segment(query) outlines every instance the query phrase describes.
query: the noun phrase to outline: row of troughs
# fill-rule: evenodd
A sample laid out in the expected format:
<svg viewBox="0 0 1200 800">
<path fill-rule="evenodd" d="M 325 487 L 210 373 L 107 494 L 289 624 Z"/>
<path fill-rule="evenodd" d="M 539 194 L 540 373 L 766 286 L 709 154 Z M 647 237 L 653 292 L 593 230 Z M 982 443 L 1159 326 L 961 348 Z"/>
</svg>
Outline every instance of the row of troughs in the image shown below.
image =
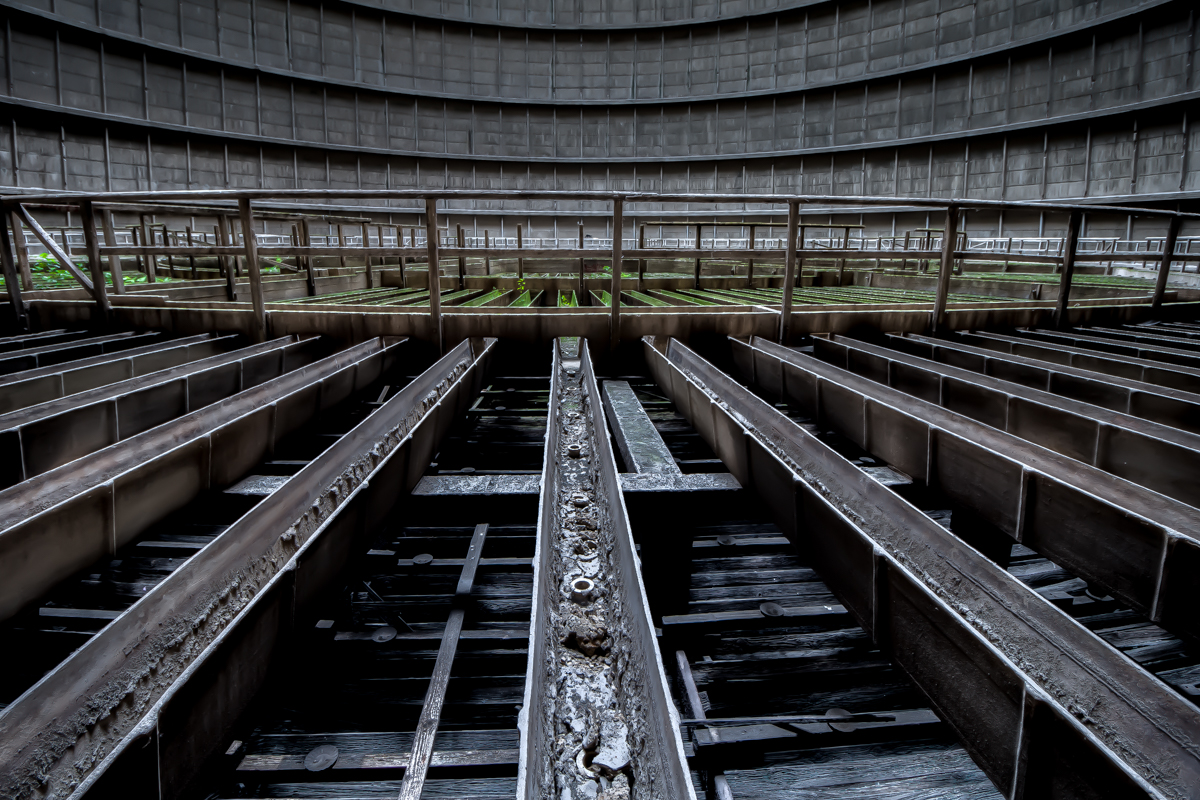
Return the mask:
<svg viewBox="0 0 1200 800">
<path fill-rule="evenodd" d="M 743 486 L 753 487 L 782 528 L 881 649 L 913 679 L 995 785 L 1009 797 L 1191 797 L 1200 783 L 1200 718 L 1195 707 L 713 364 L 676 339 L 646 337 L 642 347 L 653 378 Z M 191 782 L 258 691 L 295 621 L 348 561 L 357 544 L 419 480 L 445 432 L 483 387 L 498 340 L 464 340 L 249 512 L 0 714 L 0 794 L 13 797 L 176 796 Z M 835 426 L 862 447 L 974 509 L 1003 533 L 1050 556 L 1173 632 L 1196 635 L 1193 576 L 1200 557 L 1200 512 L 1193 506 L 1194 432 L 1162 424 L 1195 411 L 1181 391 L 1140 392 L 1096 376 L 1122 357 L 1096 355 L 1085 371 L 1057 365 L 1041 391 L 987 378 L 1000 364 L 1034 370 L 994 340 L 975 354 L 977 373 L 832 335 L 816 340 L 817 359 L 760 339 L 731 340 L 734 364 L 747 380 Z M 0 615 L 10 616 L 60 579 L 116 548 L 206 487 L 233 484 L 281 438 L 382 375 L 398 357 L 404 341 L 376 339 L 323 357 L 313 340 L 284 339 L 244 351 L 211 353 L 213 336 L 173 343 L 194 358 L 168 365 L 170 380 L 131 385 L 120 399 L 101 383 L 71 402 L 67 386 L 103 364 L 129 365 L 156 349 L 0 377 L 0 393 L 24 408 L 49 400 L 52 412 L 5 428 L 0 443 L 14 442 L 23 472 L 0 495 Z M 635 797 L 695 797 L 662 664 L 587 344 L 576 338 L 556 344 L 539 508 L 530 655 L 522 715 L 518 791 L 521 798 L 583 796 L 593 775 L 602 794 L 624 776 Z M 573 589 L 606 611 L 611 700 L 624 724 L 580 726 L 589 745 L 562 758 L 554 739 L 566 708 L 550 686 L 562 679 L 564 617 L 580 602 Z M 122 401 L 165 386 L 177 393 L 181 414 L 146 430 L 122 429 Z M 40 463 L 20 449 L 37 422 L 98 432 L 90 444 L 66 440 L 59 458 Z M 564 532 L 582 512 L 590 514 L 605 559 L 591 572 L 561 556 Z M 1047 448 L 1028 444 L 1045 415 L 1066 435 Z M 624 737 L 624 760 L 596 760 L 608 734 Z M 1111 418 L 1070 398 L 1096 395 L 1109 390 Z M 938 342 L 903 336 L 906 350 L 934 356 Z"/>
</svg>

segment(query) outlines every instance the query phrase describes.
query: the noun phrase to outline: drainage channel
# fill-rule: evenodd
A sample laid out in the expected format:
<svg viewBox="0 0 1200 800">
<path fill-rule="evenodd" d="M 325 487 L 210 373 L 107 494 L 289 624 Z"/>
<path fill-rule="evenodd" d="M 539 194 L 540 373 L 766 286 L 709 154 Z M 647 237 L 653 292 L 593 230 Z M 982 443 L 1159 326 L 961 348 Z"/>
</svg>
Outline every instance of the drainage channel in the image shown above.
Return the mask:
<svg viewBox="0 0 1200 800">
<path fill-rule="evenodd" d="M 681 473 L 712 479 L 687 486 L 626 492 L 635 537 L 641 546 L 644 566 L 661 591 L 651 593 L 651 607 L 662 630 L 660 644 L 673 679 L 673 700 L 683 716 L 682 731 L 698 796 L 716 799 L 838 796 L 1000 798 L 996 790 L 904 673 L 895 668 L 771 519 L 757 498 L 723 473 L 720 460 L 651 378 L 625 378 Z M 655 540 L 670 536 L 666 552 L 656 555 Z"/>
<path fill-rule="evenodd" d="M 370 530 L 351 565 L 330 581 L 330 588 L 297 623 L 293 641 L 273 660 L 265 687 L 223 741 L 221 757 L 190 790 L 197 796 L 226 800 L 254 797 L 340 797 L 511 798 L 516 792 L 519 737 L 517 723 L 525 677 L 532 592 L 532 565 L 549 381 L 547 376 L 493 376 L 467 412 L 453 422 L 409 498 Z"/>
<path fill-rule="evenodd" d="M 522 715 L 520 798 L 554 797 L 563 800 L 617 800 L 621 798 L 684 798 L 693 796 L 665 676 L 607 430 L 602 402 L 585 340 L 566 338 L 558 340 L 553 355 L 552 382 L 538 521 L 530 652 Z"/>
</svg>

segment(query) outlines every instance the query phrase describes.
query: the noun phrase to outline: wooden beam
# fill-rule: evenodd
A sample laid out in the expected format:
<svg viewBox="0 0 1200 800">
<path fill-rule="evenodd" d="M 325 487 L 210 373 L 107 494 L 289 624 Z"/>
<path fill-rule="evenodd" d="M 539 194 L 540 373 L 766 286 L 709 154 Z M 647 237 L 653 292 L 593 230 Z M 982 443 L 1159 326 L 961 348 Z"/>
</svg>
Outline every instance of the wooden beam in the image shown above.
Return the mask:
<svg viewBox="0 0 1200 800">
<path fill-rule="evenodd" d="M 370 289 L 374 289 L 374 278 L 371 261 L 372 256 L 365 254 L 364 259 L 366 271 L 366 288 Z M 368 224 L 365 222 L 361 224 L 362 240 L 363 238 L 362 247 L 365 250 L 369 248 L 369 231 Z M 379 237 L 379 244 L 382 249 L 383 246 L 382 233 Z"/>
<path fill-rule="evenodd" d="M 125 293 L 123 282 L 123 274 L 119 255 L 110 253 L 108 257 L 110 273 L 115 294 L 121 295 Z M 116 236 L 112 212 L 101 208 L 100 215 L 106 246 L 116 246 Z"/>
<path fill-rule="evenodd" d="M 81 209 L 85 248 L 95 292 L 94 293 L 102 325 L 107 326 L 111 311 L 111 306 L 106 294 L 103 267 L 100 254 L 98 237 L 96 225 L 96 211 L 91 201 L 83 201 Z"/>
<path fill-rule="evenodd" d="M 253 224 L 253 217 L 250 199 L 243 198 L 238 201 L 242 232 L 248 270 L 254 316 L 254 324 L 252 328 L 252 337 L 255 342 L 264 342 L 267 334 L 267 323 L 261 276 L 258 260 L 257 245 Z"/>
<path fill-rule="evenodd" d="M 6 287 L 18 329 L 22 331 L 28 330 L 28 320 L 22 296 L 20 283 L 9 240 L 9 227 L 0 221 L 0 267 L 2 267 Z M 13 222 L 13 227 L 19 229 L 15 216 L 9 215 Z"/>
<path fill-rule="evenodd" d="M 471 594 L 474 579 L 488 530 L 487 523 L 476 526 L 455 591 L 454 600 L 456 606 L 451 612 L 444 631 L 415 735 L 414 742 L 398 800 L 419 800 L 430 763 L 447 687 L 465 615 L 463 606 Z"/>
<path fill-rule="evenodd" d="M 1063 244 L 1063 265 L 1053 323 L 1055 328 L 1063 328 L 1068 324 L 1067 309 L 1075 264 L 1076 251 L 1081 227 L 1082 213 L 1077 210 L 1070 213 L 1066 238 Z"/>
<path fill-rule="evenodd" d="M 22 287 L 26 290 L 33 290 L 32 274 L 30 268 L 28 256 L 28 250 L 19 218 L 14 211 L 10 213 L 12 225 L 13 241 L 17 257 L 17 265 L 22 283 Z"/>
<path fill-rule="evenodd" d="M 311 297 L 317 295 L 313 262 L 312 256 L 305 255 L 297 257 L 302 261 L 306 275 L 307 289 L 307 294 Z M 307 219 L 301 218 L 299 221 L 299 237 L 301 246 L 306 247 L 310 246 L 310 234 Z"/>
<path fill-rule="evenodd" d="M 579 275 L 577 297 L 577 304 L 581 306 L 590 305 L 586 296 L 585 271 L 585 259 L 581 257 L 578 261 Z M 578 240 L 577 245 L 579 250 L 583 250 L 584 246 L 584 225 L 580 222 L 578 233 Z"/>
<path fill-rule="evenodd" d="M 611 349 L 615 350 L 619 344 L 620 336 L 620 322 L 619 318 L 621 287 L 623 209 L 623 200 L 619 197 L 613 199 L 612 258 L 612 273 L 610 289 L 610 323 Z"/>
<path fill-rule="evenodd" d="M 799 202 L 793 201 L 789 203 L 788 214 L 784 283 L 782 293 L 782 301 L 779 334 L 779 342 L 787 346 L 790 334 L 792 303 L 797 274 L 797 236 L 799 224 Z"/>
<path fill-rule="evenodd" d="M 1160 311 L 1174 254 L 1175 246 L 1182 219 L 1179 215 L 1171 217 L 1166 238 L 1164 242 L 1163 254 L 1158 273 L 1152 301 L 1152 307 L 1155 312 Z"/>
<path fill-rule="evenodd" d="M 950 282 L 954 259 L 954 245 L 957 235 L 957 230 L 959 215 L 959 207 L 953 203 L 946 207 L 946 222 L 944 226 L 941 259 L 935 298 L 933 317 L 933 329 L 935 333 L 940 333 L 946 326 L 946 313 Z"/>
<path fill-rule="evenodd" d="M 96 293 L 90 279 L 79 270 L 68 255 L 55 243 L 53 239 L 32 216 L 23 205 L 17 204 L 14 210 L 24 224 L 32 230 L 37 238 L 63 267 L 69 273 L 95 298 Z"/>
<path fill-rule="evenodd" d="M 440 274 L 438 233 L 436 225 L 436 198 L 426 198 L 426 224 L 430 305 L 430 312 L 434 329 L 439 354 L 444 354 L 444 335 L 441 316 L 440 301 Z"/>
</svg>

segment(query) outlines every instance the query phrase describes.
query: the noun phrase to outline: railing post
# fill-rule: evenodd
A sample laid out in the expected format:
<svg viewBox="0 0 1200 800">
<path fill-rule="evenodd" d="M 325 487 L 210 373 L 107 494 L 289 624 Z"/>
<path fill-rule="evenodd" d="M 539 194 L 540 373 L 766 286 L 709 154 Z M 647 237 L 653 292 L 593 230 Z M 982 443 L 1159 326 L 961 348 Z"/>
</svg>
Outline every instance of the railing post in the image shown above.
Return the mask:
<svg viewBox="0 0 1200 800">
<path fill-rule="evenodd" d="M 24 206 L 17 204 L 14 209 L 19 215 L 23 223 L 33 231 L 35 235 L 43 245 L 65 270 L 70 273 L 81 286 L 95 299 L 96 292 L 90 278 L 80 271 L 71 257 L 55 242 L 53 238 L 35 219 Z"/>
<path fill-rule="evenodd" d="M 523 246 L 523 229 L 521 224 L 517 224 L 517 249 L 520 250 Z M 518 268 L 517 272 L 519 280 L 522 280 L 524 276 L 524 260 L 525 259 L 518 257 L 517 262 Z"/>
<path fill-rule="evenodd" d="M 374 278 L 372 269 L 371 256 L 368 254 L 364 254 L 364 258 L 366 274 L 366 286 L 369 290 L 374 288 Z M 361 223 L 363 243 L 363 250 L 369 249 L 369 234 L 368 223 Z M 382 248 L 382 235 L 380 238 L 380 245 Z"/>
<path fill-rule="evenodd" d="M 490 250 L 491 247 L 490 242 L 490 233 L 488 229 L 484 229 L 484 251 Z M 489 276 L 491 275 L 490 266 L 490 255 L 484 255 L 484 265 L 485 275 Z"/>
<path fill-rule="evenodd" d="M 416 228 L 410 228 L 410 245 L 412 249 L 417 249 L 417 243 Z M 406 277 L 403 268 L 404 257 L 400 260 L 402 261 L 401 288 L 407 288 Z M 415 256 L 412 256 L 413 260 L 408 263 L 415 264 Z"/>
<path fill-rule="evenodd" d="M 16 325 L 18 330 L 26 332 L 29 328 L 28 319 L 22 297 L 22 292 L 10 242 L 9 227 L 4 220 L 0 220 L 0 267 L 2 267 L 6 288 L 13 311 Z M 6 215 L 15 229 L 19 230 L 19 223 L 14 212 Z"/>
<path fill-rule="evenodd" d="M 384 225 L 377 225 L 377 236 L 380 251 L 385 249 L 385 244 Z M 383 272 L 386 268 L 386 254 L 379 256 L 379 266 L 381 267 L 380 282 L 382 285 L 383 277 Z M 398 237 L 397 247 L 401 245 Z"/>
<path fill-rule="evenodd" d="M 787 345 L 791 334 L 791 319 L 793 295 L 798 270 L 797 263 L 797 235 L 799 227 L 799 201 L 791 200 L 788 205 L 787 237 L 785 241 L 785 269 L 779 333 L 780 344 Z"/>
<path fill-rule="evenodd" d="M 253 218 L 250 200 L 246 198 L 239 198 L 238 205 L 251 292 L 254 320 L 252 327 L 252 337 L 255 342 L 264 342 L 267 336 L 267 323 L 261 276 L 258 261 L 257 244 L 253 226 Z"/>
<path fill-rule="evenodd" d="M 459 277 L 458 284 L 459 291 L 465 289 L 466 257 L 460 254 L 457 260 Z M 460 250 L 465 249 L 465 244 L 464 233 L 461 224 L 457 224 L 457 245 Z"/>
<path fill-rule="evenodd" d="M 28 257 L 28 250 L 19 218 L 15 212 L 10 212 L 10 217 L 12 225 L 13 243 L 15 247 L 17 259 L 17 264 L 23 289 L 31 291 L 34 287 Z"/>
<path fill-rule="evenodd" d="M 585 278 L 585 258 L 581 257 L 578 264 L 579 271 L 577 301 L 578 306 L 590 305 L 590 298 L 587 294 Z M 584 225 L 580 223 L 578 229 L 578 249 L 582 250 L 584 247 Z"/>
<path fill-rule="evenodd" d="M 621 286 L 623 215 L 623 198 L 618 197 L 613 200 L 612 276 L 610 288 L 611 332 L 611 349 L 615 351 L 619 344 L 620 336 L 620 322 L 619 318 Z"/>
<path fill-rule="evenodd" d="M 153 238 L 150 234 L 147 224 L 147 214 L 139 214 L 141 239 L 144 247 L 153 247 Z M 144 263 L 148 283 L 155 283 L 157 263 L 156 256 L 151 253 L 146 256 Z"/>
<path fill-rule="evenodd" d="M 306 280 L 308 296 L 317 296 L 317 290 L 315 282 L 314 260 L 311 255 L 305 255 L 300 258 L 306 273 Z M 299 236 L 300 246 L 306 248 L 311 247 L 311 237 L 307 219 L 302 217 L 299 221 Z"/>
<path fill-rule="evenodd" d="M 428 271 L 431 319 L 439 356 L 445 353 L 443 329 L 440 306 L 440 275 L 439 262 L 438 231 L 436 225 L 436 198 L 426 198 L 426 227 L 429 267 Z"/>
<path fill-rule="evenodd" d="M 186 239 L 189 250 L 193 251 L 189 253 L 188 259 L 189 259 L 190 276 L 193 280 L 197 279 L 195 253 L 194 255 L 194 247 L 193 232 L 191 226 L 185 226 Z M 106 242 L 108 240 L 107 226 L 105 229 Z M 114 286 L 116 286 L 115 275 L 114 277 Z M 106 214 L 101 218 L 108 218 Z M 112 262 L 110 256 L 110 269 Z"/>
<path fill-rule="evenodd" d="M 103 267 L 101 260 L 95 217 L 95 211 L 92 201 L 84 200 L 81 205 L 81 212 L 86 254 L 88 259 L 92 282 L 94 289 L 94 296 L 99 314 L 99 320 L 102 326 L 107 327 L 110 321 L 111 306 L 107 297 Z"/>
<path fill-rule="evenodd" d="M 1170 220 L 1152 301 L 1152 311 L 1157 314 L 1161 309 L 1170 269 L 1173 259 L 1176 242 L 1182 219 L 1180 216 L 1172 216 Z"/>
<path fill-rule="evenodd" d="M 933 329 L 935 334 L 940 334 L 944 332 L 946 323 L 946 309 L 954 258 L 954 245 L 957 238 L 956 234 L 959 215 L 959 207 L 955 204 L 947 205 L 943 237 L 940 267 L 938 277 L 933 316 Z"/>
<path fill-rule="evenodd" d="M 701 269 L 701 258 L 697 255 L 694 266 L 694 288 L 699 289 L 700 285 Z M 702 238 L 701 234 L 702 226 L 698 224 L 696 227 L 695 248 L 698 252 L 701 248 L 701 244 Z"/>
<path fill-rule="evenodd" d="M 1063 243 L 1063 259 L 1059 290 L 1053 321 L 1054 328 L 1060 329 L 1068 326 L 1067 308 L 1077 253 L 1079 233 L 1081 228 L 1082 213 L 1077 210 L 1071 212 L 1066 237 Z"/>
<path fill-rule="evenodd" d="M 237 259 L 230 256 L 218 256 L 218 260 L 224 271 L 226 280 L 227 296 L 229 301 L 236 301 L 237 296 L 236 289 L 236 279 L 232 263 Z M 217 233 L 221 246 L 230 246 L 232 242 L 228 218 L 223 214 L 219 214 L 217 218 L 218 223 Z"/>
<path fill-rule="evenodd" d="M 120 256 L 116 254 L 110 254 L 108 258 L 109 266 L 114 292 L 119 295 L 124 294 L 123 275 Z M 117 244 L 117 238 L 113 218 L 113 211 L 103 210 L 100 216 L 106 246 L 114 248 Z"/>
<path fill-rule="evenodd" d="M 748 288 L 753 288 L 754 276 L 754 260 L 752 256 L 748 258 Z M 749 229 L 749 250 L 753 251 L 755 248 L 755 232 L 756 226 L 750 224 Z"/>
<path fill-rule="evenodd" d="M 638 268 L 637 291 L 643 291 L 644 287 L 644 278 L 646 263 L 646 258 L 638 258 Z M 645 249 L 645 224 L 639 225 L 639 232 L 638 245 L 639 249 Z"/>
</svg>

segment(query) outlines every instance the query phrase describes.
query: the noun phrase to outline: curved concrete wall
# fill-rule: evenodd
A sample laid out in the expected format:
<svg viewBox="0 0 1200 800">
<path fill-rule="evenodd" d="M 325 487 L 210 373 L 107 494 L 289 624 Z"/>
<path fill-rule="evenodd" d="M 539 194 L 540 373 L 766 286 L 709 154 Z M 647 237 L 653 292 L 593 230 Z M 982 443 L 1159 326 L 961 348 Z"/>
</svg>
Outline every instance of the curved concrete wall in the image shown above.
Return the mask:
<svg viewBox="0 0 1200 800">
<path fill-rule="evenodd" d="M 44 0 L 6 5 L 1 101 L 0 184 L 24 188 L 97 190 L 245 187 L 621 189 L 945 196 L 1022 200 L 1078 198 L 1179 202 L 1200 193 L 1196 11 L 1182 0 L 875 0 L 848 2 L 605 2 L 389 2 L 384 5 L 306 0 Z M 577 212 L 580 204 L 560 205 L 543 211 Z"/>
</svg>

